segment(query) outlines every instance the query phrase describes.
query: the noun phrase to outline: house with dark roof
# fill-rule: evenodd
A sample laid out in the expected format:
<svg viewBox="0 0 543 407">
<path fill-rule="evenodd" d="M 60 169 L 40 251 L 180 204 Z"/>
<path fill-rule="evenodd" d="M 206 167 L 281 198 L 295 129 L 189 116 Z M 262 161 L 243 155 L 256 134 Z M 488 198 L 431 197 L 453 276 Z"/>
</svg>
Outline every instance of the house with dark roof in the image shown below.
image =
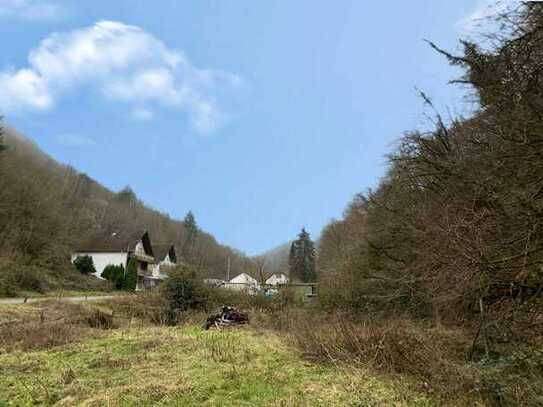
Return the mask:
<svg viewBox="0 0 543 407">
<path fill-rule="evenodd" d="M 137 263 L 137 270 L 138 276 L 136 290 L 141 290 L 153 286 L 152 269 L 156 262 L 150 238 L 147 231 L 134 231 L 136 232 L 125 234 L 119 234 L 115 232 L 102 232 L 94 235 L 80 246 L 77 250 L 72 253 L 71 258 L 72 263 L 79 257 L 86 255 L 92 257 L 96 271 L 95 275 L 100 278 L 102 273 L 106 266 L 111 265 L 121 265 L 126 268 L 130 259 L 135 259 Z"/>
<path fill-rule="evenodd" d="M 155 263 L 150 266 L 151 274 L 148 278 L 147 286 L 152 287 L 157 285 L 166 278 L 168 277 L 168 271 L 175 267 L 178 263 L 175 247 L 173 244 L 157 244 L 152 246 L 155 259 Z"/>
</svg>

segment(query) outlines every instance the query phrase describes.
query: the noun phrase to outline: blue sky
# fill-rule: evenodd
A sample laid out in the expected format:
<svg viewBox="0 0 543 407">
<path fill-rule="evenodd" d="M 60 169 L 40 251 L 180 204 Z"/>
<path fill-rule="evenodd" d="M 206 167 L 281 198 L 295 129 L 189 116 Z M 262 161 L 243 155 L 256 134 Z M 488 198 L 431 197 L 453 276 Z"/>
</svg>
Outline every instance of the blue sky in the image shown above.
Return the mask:
<svg viewBox="0 0 543 407">
<path fill-rule="evenodd" d="M 260 1 L 158 0 L 74 1 L 0 0 L 0 34 L 3 39 L 0 69 L 0 108 L 9 123 L 37 142 L 49 155 L 82 171 L 115 191 L 129 184 L 144 202 L 179 219 L 192 208 L 201 227 L 215 235 L 218 240 L 253 255 L 292 239 L 304 225 L 315 237 L 331 218 L 338 217 L 354 194 L 376 185 L 385 170 L 385 157 L 403 131 L 426 126 L 424 113 L 428 113 L 418 97 L 415 86 L 429 94 L 444 113 L 468 114 L 471 107 L 463 105 L 464 90 L 446 84 L 459 74 L 422 41 L 427 38 L 452 51 L 458 50 L 458 38 L 473 31 L 473 18 L 485 16 L 488 0 L 370 2 L 357 0 L 327 1 L 304 0 Z"/>
</svg>

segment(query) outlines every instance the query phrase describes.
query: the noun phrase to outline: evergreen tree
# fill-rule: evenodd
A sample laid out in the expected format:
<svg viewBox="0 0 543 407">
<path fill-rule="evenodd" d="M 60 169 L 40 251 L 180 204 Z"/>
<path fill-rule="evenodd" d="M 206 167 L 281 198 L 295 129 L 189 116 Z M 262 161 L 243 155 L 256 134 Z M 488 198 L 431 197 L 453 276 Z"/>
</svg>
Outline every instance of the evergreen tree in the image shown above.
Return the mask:
<svg viewBox="0 0 543 407">
<path fill-rule="evenodd" d="M 132 258 L 129 262 L 127 266 L 126 272 L 124 277 L 123 288 L 124 290 L 133 291 L 136 289 L 137 279 L 137 262 L 136 260 Z"/>
<path fill-rule="evenodd" d="M 81 274 L 92 274 L 96 273 L 96 270 L 93 262 L 93 258 L 91 256 L 85 255 L 84 256 L 80 256 L 76 258 L 73 264 Z"/>
<path fill-rule="evenodd" d="M 195 250 L 198 234 L 198 227 L 193 213 L 190 210 L 185 217 L 183 222 L 184 224 L 184 239 L 182 245 L 181 251 L 181 255 L 183 259 L 190 263 L 194 260 Z"/>
<path fill-rule="evenodd" d="M 314 243 L 311 239 L 309 234 L 303 227 L 302 230 L 298 236 L 298 239 L 293 242 L 291 246 L 289 258 L 289 270 L 291 279 L 297 279 L 303 282 L 316 282 L 315 259 L 315 250 Z"/>
<path fill-rule="evenodd" d="M 117 265 L 109 265 L 104 268 L 104 270 L 101 275 L 101 277 L 114 283 L 116 289 L 122 289 L 125 277 L 125 270 L 123 265 L 115 266 Z"/>
<path fill-rule="evenodd" d="M 288 262 L 289 268 L 289 273 L 292 279 L 295 277 L 294 273 L 294 269 L 296 261 L 297 245 L 297 240 L 294 240 L 291 244 L 290 249 Z"/>
</svg>

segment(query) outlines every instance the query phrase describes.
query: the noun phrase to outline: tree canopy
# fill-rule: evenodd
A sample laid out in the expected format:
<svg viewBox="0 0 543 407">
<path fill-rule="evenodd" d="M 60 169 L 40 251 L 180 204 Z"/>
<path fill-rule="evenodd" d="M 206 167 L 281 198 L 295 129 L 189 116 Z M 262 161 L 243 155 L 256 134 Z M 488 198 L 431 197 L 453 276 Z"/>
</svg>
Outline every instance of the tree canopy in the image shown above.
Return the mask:
<svg viewBox="0 0 543 407">
<path fill-rule="evenodd" d="M 316 278 L 315 261 L 315 250 L 314 243 L 311 239 L 309 234 L 303 227 L 296 240 L 292 242 L 289 258 L 289 272 L 291 279 L 296 279 L 302 282 L 315 282 Z"/>
</svg>

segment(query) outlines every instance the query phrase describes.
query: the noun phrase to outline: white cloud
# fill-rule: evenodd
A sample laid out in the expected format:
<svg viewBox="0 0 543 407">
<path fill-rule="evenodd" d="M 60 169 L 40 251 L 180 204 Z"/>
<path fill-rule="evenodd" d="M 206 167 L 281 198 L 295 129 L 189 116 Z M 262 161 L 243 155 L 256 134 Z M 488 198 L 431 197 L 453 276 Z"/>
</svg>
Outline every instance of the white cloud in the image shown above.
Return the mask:
<svg viewBox="0 0 543 407">
<path fill-rule="evenodd" d="M 63 135 L 56 136 L 59 143 L 65 146 L 74 147 L 84 147 L 93 146 L 97 143 L 92 139 L 84 136 L 76 135 L 72 135 L 67 134 Z"/>
<path fill-rule="evenodd" d="M 7 112 L 27 109 L 44 110 L 49 109 L 68 91 L 85 87 L 98 90 L 109 101 L 124 103 L 132 106 L 130 116 L 137 120 L 150 120 L 153 116 L 152 110 L 161 107 L 185 112 L 194 128 L 201 133 L 214 131 L 226 116 L 219 107 L 217 99 L 222 90 L 231 90 L 239 85 L 240 79 L 234 75 L 194 67 L 182 51 L 169 49 L 164 43 L 140 28 L 113 21 L 101 21 L 90 27 L 69 32 L 51 34 L 29 53 L 29 67 L 17 70 L 9 69 L 0 72 L 0 104 Z"/>
<path fill-rule="evenodd" d="M 63 10 L 59 5 L 50 1 L 40 0 L 0 0 L 0 16 L 14 17 L 32 20 L 43 20 L 56 18 L 63 14 Z"/>
<path fill-rule="evenodd" d="M 43 110 L 50 108 L 53 102 L 45 79 L 33 70 L 29 69 L 23 69 L 16 71 L 8 70 L 0 73 L 0 106 L 7 111 L 13 110 L 23 105 L 36 109 Z"/>
<path fill-rule="evenodd" d="M 480 24 L 484 25 L 487 19 L 520 4 L 522 0 L 477 0 L 475 6 L 469 14 L 461 19 L 456 24 L 457 29 L 464 35 L 476 34 L 480 29 Z"/>
</svg>

